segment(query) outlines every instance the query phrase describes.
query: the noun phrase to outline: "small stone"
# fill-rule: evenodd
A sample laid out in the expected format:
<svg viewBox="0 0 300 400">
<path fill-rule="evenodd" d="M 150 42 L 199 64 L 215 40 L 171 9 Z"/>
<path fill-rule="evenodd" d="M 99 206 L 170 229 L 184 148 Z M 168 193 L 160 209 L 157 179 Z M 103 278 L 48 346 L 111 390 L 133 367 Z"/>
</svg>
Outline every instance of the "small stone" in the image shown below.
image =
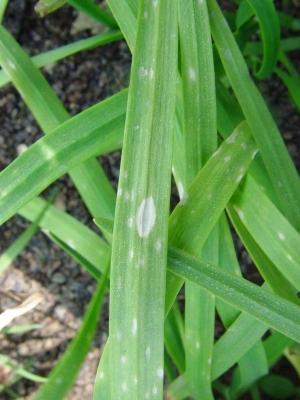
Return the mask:
<svg viewBox="0 0 300 400">
<path fill-rule="evenodd" d="M 58 273 L 54 273 L 51 278 L 53 282 L 58 284 L 62 284 L 66 282 L 66 278 L 62 273 L 56 272 Z"/>
</svg>

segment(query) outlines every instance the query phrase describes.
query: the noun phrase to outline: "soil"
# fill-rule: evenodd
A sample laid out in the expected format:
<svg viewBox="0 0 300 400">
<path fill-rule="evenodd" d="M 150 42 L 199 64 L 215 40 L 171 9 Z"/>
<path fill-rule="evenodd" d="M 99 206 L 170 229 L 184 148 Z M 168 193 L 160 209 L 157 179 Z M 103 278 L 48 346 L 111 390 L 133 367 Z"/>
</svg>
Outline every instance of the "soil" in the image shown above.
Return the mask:
<svg viewBox="0 0 300 400">
<path fill-rule="evenodd" d="M 95 287 L 93 279 L 41 232 L 39 231 L 5 274 L 0 276 L 0 311 L 17 304 L 28 297 L 31 293 L 40 292 L 44 298 L 35 310 L 17 320 L 18 324 L 40 324 L 41 328 L 21 335 L 0 335 L 0 353 L 8 355 L 18 363 L 37 374 L 46 376 L 53 367 L 80 325 L 82 316 Z M 70 57 L 44 70 L 45 75 L 71 115 L 75 114 L 128 85 L 131 57 L 125 43 L 121 41 L 103 47 Z M 91 35 L 96 30 L 86 27 L 78 28 L 78 13 L 69 6 L 65 6 L 54 14 L 42 19 L 37 16 L 34 11 L 35 0 L 10 0 L 5 19 L 5 25 L 29 54 L 33 55 Z M 12 84 L 0 89 L 0 170 L 6 167 L 18 154 L 22 149 L 36 141 L 43 134 Z M 300 115 L 291 103 L 286 90 L 275 76 L 260 84 L 296 165 L 300 170 L 300 142 L 298 130 L 300 125 Z M 97 365 L 101 351 L 107 337 L 108 319 L 107 300 L 106 300 L 101 322 L 91 351 L 68 398 L 73 400 L 90 399 Z M 63 177 L 55 184 L 60 187 L 59 206 L 96 231 L 91 218 L 68 177 Z M 27 226 L 27 222 L 19 217 L 14 217 L 0 228 L 0 255 Z M 101 158 L 101 163 L 115 187 L 118 178 L 119 154 L 115 153 Z M 21 398 L 30 399 L 38 385 L 22 378 L 10 388 Z M 244 272 L 249 279 L 256 281 L 258 276 L 242 246 L 237 242 L 238 249 Z M 6 380 L 11 372 L 1 367 L 0 372 L 0 383 Z M 286 374 L 286 363 L 279 363 L 276 369 L 278 373 Z M 293 55 L 293 60 L 299 68 L 299 53 Z M 0 399 L 12 399 L 11 394 L 0 394 Z M 300 14 L 299 9 L 295 5 L 294 12 Z"/>
</svg>

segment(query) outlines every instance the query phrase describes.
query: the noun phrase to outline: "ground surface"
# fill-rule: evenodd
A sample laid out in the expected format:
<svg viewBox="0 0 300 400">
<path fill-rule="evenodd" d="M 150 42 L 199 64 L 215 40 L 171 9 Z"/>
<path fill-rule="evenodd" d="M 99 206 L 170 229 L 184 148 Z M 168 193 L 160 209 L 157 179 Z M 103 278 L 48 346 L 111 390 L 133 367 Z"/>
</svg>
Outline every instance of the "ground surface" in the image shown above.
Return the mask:
<svg viewBox="0 0 300 400">
<path fill-rule="evenodd" d="M 94 282 L 88 275 L 42 233 L 38 233 L 28 247 L 14 263 L 7 273 L 0 277 L 0 311 L 16 304 L 38 290 L 43 296 L 43 301 L 34 312 L 19 319 L 19 323 L 37 323 L 43 326 L 36 331 L 22 335 L 0 336 L 0 354 L 7 354 L 20 363 L 32 365 L 32 370 L 41 375 L 47 375 L 79 326 L 84 310 L 94 289 Z M 75 114 L 127 85 L 130 65 L 130 55 L 124 43 L 120 42 L 74 56 L 46 70 L 46 76 L 70 113 Z M 8 28 L 31 56 L 92 34 L 90 29 L 78 30 L 77 15 L 70 7 L 66 7 L 53 15 L 44 19 L 38 19 L 33 10 L 34 0 L 11 0 L 5 22 Z M 41 135 L 41 131 L 17 93 L 10 85 L 0 90 L 0 170 L 9 164 L 23 147 L 36 141 Z M 282 131 L 290 152 L 299 168 L 300 167 L 299 134 L 300 119 L 299 114 L 291 104 L 285 89 L 275 77 L 261 85 L 274 115 Z M 68 399 L 90 399 L 94 377 L 101 347 L 105 341 L 107 329 L 107 302 L 93 348 Z M 59 180 L 61 191 L 59 202 L 61 206 L 81 221 L 96 229 L 73 187 L 69 179 L 65 177 Z M 27 225 L 23 219 L 16 217 L 0 228 L 0 253 L 10 244 Z M 112 155 L 100 160 L 115 185 L 118 175 L 118 155 Z M 21 379 L 13 388 L 23 398 L 30 398 L 37 385 Z M 255 280 L 258 276 L 250 266 L 249 257 L 238 244 L 243 267 L 249 278 Z M 5 379 L 6 371 L 0 369 L 0 382 Z M 285 364 L 283 363 L 276 368 L 285 373 Z M 0 394 L 0 400 L 11 398 Z"/>
</svg>

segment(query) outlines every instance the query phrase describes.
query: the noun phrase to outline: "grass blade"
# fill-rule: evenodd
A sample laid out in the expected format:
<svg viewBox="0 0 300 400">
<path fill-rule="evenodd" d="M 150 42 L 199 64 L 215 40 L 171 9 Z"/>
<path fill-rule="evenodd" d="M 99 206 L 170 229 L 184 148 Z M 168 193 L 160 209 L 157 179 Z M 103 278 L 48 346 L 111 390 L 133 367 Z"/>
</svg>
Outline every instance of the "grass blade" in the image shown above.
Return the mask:
<svg viewBox="0 0 300 400">
<path fill-rule="evenodd" d="M 23 250 L 27 245 L 31 239 L 38 230 L 39 229 L 39 225 L 42 219 L 50 204 L 50 202 L 47 202 L 42 211 L 32 223 L 31 225 L 26 228 L 26 229 L 12 244 L 0 257 L 0 275 L 7 269 L 14 260 Z"/>
<path fill-rule="evenodd" d="M 97 4 L 92 0 L 67 0 L 69 4 L 76 8 L 78 10 L 83 12 L 100 23 L 102 23 L 106 25 L 111 28 L 116 28 L 117 24 L 113 16 L 104 10 Z"/>
<path fill-rule="evenodd" d="M 43 67 L 47 65 L 55 63 L 60 60 L 64 59 L 79 52 L 93 49 L 100 46 L 113 42 L 122 38 L 122 34 L 118 31 L 111 31 L 84 39 L 79 40 L 73 43 L 71 43 L 37 55 L 32 57 L 31 59 L 35 66 L 39 68 Z M 0 87 L 1 87 L 10 82 L 10 77 L 2 70 L 0 70 Z"/>
<path fill-rule="evenodd" d="M 49 133 L 59 125 L 67 120 L 69 117 L 65 109 L 48 83 L 29 58 L 10 34 L 6 31 L 4 27 L 0 26 L 0 63 L 13 82 L 45 133 Z M 105 217 L 114 215 L 114 205 L 111 201 L 113 193 L 111 188 L 109 191 L 102 190 L 101 186 L 108 188 L 109 184 L 99 164 L 96 164 L 94 159 L 86 162 L 72 171 L 71 176 L 80 194 L 92 215 L 97 217 L 101 216 Z M 76 170 L 83 171 L 85 178 L 84 182 L 76 174 Z M 109 209 L 109 215 L 105 215 L 101 205 L 106 202 L 106 208 Z M 97 190 L 97 199 L 103 199 L 95 201 L 94 194 Z M 95 182 L 96 168 L 99 173 Z"/>
<path fill-rule="evenodd" d="M 84 316 L 82 324 L 74 338 L 53 370 L 52 370 L 46 383 L 42 386 L 34 397 L 35 400 L 44 400 L 63 399 L 71 387 L 88 352 L 95 334 L 100 315 L 104 297 L 106 290 L 106 284 L 108 272 L 108 267 L 103 275 L 92 299 Z"/>
<path fill-rule="evenodd" d="M 8 0 L 0 0 L 0 22 L 1 24 L 4 16 L 4 15 L 8 2 Z"/>
<path fill-rule="evenodd" d="M 261 96 L 250 77 L 246 64 L 241 54 L 237 44 L 215 0 L 208 0 L 209 10 L 210 10 L 212 34 L 226 73 L 251 129 L 259 148 L 262 157 L 275 190 L 278 195 L 281 207 L 284 213 L 295 226 L 296 228 L 300 228 L 300 214 L 298 205 L 300 201 L 300 184 L 298 175 L 273 119 L 266 106 Z"/>
<path fill-rule="evenodd" d="M 115 149 L 114 143 L 121 143 L 125 116 L 124 112 L 127 100 L 127 92 L 122 92 L 106 100 L 101 102 L 69 120 L 47 135 L 32 145 L 12 163 L 0 173 L 0 186 L 2 195 L 0 201 L 0 223 L 2 223 L 17 212 L 17 210 L 38 194 L 56 179 L 73 168 L 92 157 Z M 89 177 L 96 183 L 100 184 L 100 189 L 107 194 L 105 201 L 98 197 L 98 188 L 91 187 L 89 191 L 89 199 L 94 203 L 98 202 L 101 207 L 101 213 L 112 217 L 114 212 L 115 196 L 111 186 L 104 175 L 100 180 L 102 171 L 98 170 L 96 161 L 90 160 L 89 164 L 95 167 L 88 172 L 85 168 L 77 168 L 76 179 L 82 182 L 82 189 Z"/>
<path fill-rule="evenodd" d="M 256 74 L 257 78 L 263 79 L 271 75 L 276 65 L 279 53 L 280 43 L 280 25 L 279 20 L 273 0 L 267 0 L 263 1 L 259 0 L 246 0 L 254 12 L 258 21 L 260 28 L 262 38 L 263 48 L 263 52 L 264 54 L 262 64 L 259 70 Z"/>
<path fill-rule="evenodd" d="M 177 57 L 177 14 L 171 0 L 155 2 L 142 1 L 139 16 L 139 29 L 137 40 L 139 52 L 134 54 L 124 142 L 113 239 L 112 252 L 110 319 L 110 363 L 112 399 L 140 399 L 148 394 L 155 398 L 162 398 L 164 304 L 167 243 L 167 223 L 169 207 L 171 167 L 172 121 L 175 117 L 175 100 Z M 132 196 L 130 201 L 126 201 L 126 193 Z M 126 366 L 120 369 L 120 363 Z"/>
<path fill-rule="evenodd" d="M 296 291 L 294 286 L 284 277 L 261 249 L 253 237 L 251 236 L 239 217 L 232 207 L 229 206 L 229 211 L 231 219 L 236 230 L 243 243 L 251 257 L 258 269 L 261 275 L 275 293 L 284 298 L 299 305 L 299 300 L 296 295 Z"/>
<path fill-rule="evenodd" d="M 108 261 L 110 256 L 109 247 L 105 241 L 100 238 L 97 234 L 68 214 L 53 206 L 49 206 L 47 212 L 39 223 L 40 227 L 46 231 L 46 233 L 50 233 L 54 235 L 62 241 L 67 243 L 69 247 L 86 259 L 98 270 L 103 272 L 104 268 Z M 36 198 L 30 202 L 20 210 L 19 214 L 30 221 L 35 221 L 45 206 L 46 202 L 40 198 Z"/>
<path fill-rule="evenodd" d="M 300 270 L 299 272 L 300 259 L 298 249 L 300 245 L 300 235 L 274 205 L 269 198 L 260 191 L 251 176 L 248 176 L 244 184 L 244 188 L 235 195 L 232 200 L 232 206 L 251 235 L 257 242 L 263 251 L 291 284 L 296 287 L 300 287 Z"/>
<path fill-rule="evenodd" d="M 185 183 L 180 182 L 184 192 L 197 174 L 201 167 L 217 148 L 216 103 L 213 56 L 208 14 L 206 1 L 199 2 L 195 0 L 189 0 L 183 3 L 179 1 L 179 21 L 182 83 L 184 116 Z M 185 289 L 185 318 L 186 340 L 186 376 L 195 399 L 212 399 L 211 382 L 210 372 L 214 338 L 215 311 L 215 304 L 214 297 L 202 289 L 187 281 Z M 207 240 L 201 252 L 202 258 L 213 263 L 219 263 L 216 258 L 218 243 L 218 228 L 215 228 Z"/>
<path fill-rule="evenodd" d="M 68 0 L 39 0 L 35 6 L 35 10 L 39 15 L 43 17 L 55 11 L 63 6 L 67 1 Z"/>
<path fill-rule="evenodd" d="M 171 243 L 176 243 L 176 247 L 191 251 L 194 255 L 196 250 L 200 251 L 211 231 L 217 222 L 234 191 L 241 181 L 249 166 L 253 157 L 256 153 L 256 148 L 251 138 L 247 124 L 241 124 L 231 136 L 221 145 L 219 149 L 211 158 L 201 170 L 193 182 L 187 193 L 188 201 L 184 204 L 179 204 L 171 215 L 169 226 L 169 235 Z M 172 276 L 168 276 L 167 287 L 166 310 L 170 309 L 179 290 L 182 285 L 182 280 Z M 224 160 L 227 165 L 226 170 L 224 167 Z"/>
<path fill-rule="evenodd" d="M 107 3 L 113 14 L 121 30 L 132 53 L 134 49 L 136 39 L 137 27 L 137 4 L 138 4 L 136 0 L 129 1 L 123 0 L 122 1 L 116 0 L 107 0 Z"/>
<path fill-rule="evenodd" d="M 294 340 L 300 343 L 300 324 L 299 307 L 266 290 L 259 287 L 242 278 L 236 277 L 230 274 L 224 272 L 217 267 L 202 262 L 184 254 L 181 250 L 170 250 L 169 254 L 170 268 L 174 273 L 192 281 L 210 291 L 225 301 L 243 311 L 247 312 L 260 321 Z"/>
</svg>

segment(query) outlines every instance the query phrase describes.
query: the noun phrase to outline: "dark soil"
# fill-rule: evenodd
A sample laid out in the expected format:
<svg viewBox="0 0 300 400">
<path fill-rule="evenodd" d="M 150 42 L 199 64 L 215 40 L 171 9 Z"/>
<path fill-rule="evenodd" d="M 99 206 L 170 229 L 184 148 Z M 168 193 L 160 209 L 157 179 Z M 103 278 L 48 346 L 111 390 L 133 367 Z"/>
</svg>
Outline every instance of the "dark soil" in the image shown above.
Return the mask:
<svg viewBox="0 0 300 400">
<path fill-rule="evenodd" d="M 28 246 L 4 275 L 0 277 L 0 311 L 17 304 L 34 292 L 40 291 L 44 298 L 36 310 L 17 320 L 18 323 L 37 323 L 42 325 L 41 329 L 21 335 L 0 335 L 0 354 L 6 354 L 39 375 L 47 375 L 80 325 L 81 317 L 95 287 L 94 280 L 41 232 L 36 234 Z M 75 114 L 127 86 L 131 57 L 123 41 L 71 57 L 45 70 L 45 75 L 71 115 Z M 40 19 L 33 10 L 35 0 L 10 0 L 5 20 L 5 25 L 29 54 L 33 55 L 91 35 L 90 28 L 74 32 L 74 24 L 78 13 L 67 6 L 46 18 Z M 0 170 L 6 167 L 24 147 L 36 141 L 42 134 L 33 117 L 14 88 L 10 84 L 0 90 Z M 291 155 L 300 169 L 300 140 L 299 135 L 300 115 L 292 105 L 285 89 L 276 77 L 259 84 L 278 123 Z M 106 302 L 99 330 L 92 349 L 82 369 L 69 399 L 91 399 L 92 387 L 101 349 L 107 337 L 107 302 Z M 60 187 L 59 205 L 75 217 L 92 228 L 96 229 L 87 211 L 68 177 L 63 177 L 55 184 Z M 0 253 L 6 249 L 24 229 L 27 225 L 26 221 L 19 217 L 14 217 L 0 228 Z M 118 176 L 119 154 L 102 157 L 101 163 L 115 186 Z M 258 275 L 242 246 L 237 243 L 244 272 L 250 280 L 257 281 Z M 38 385 L 26 380 L 20 380 L 11 388 L 22 398 L 29 398 Z M 286 374 L 286 363 L 280 363 L 276 368 L 277 373 Z M 0 369 L 0 383 L 7 378 L 5 369 Z M 292 56 L 299 68 L 299 53 Z M 9 395 L 0 394 L 0 399 L 11 399 Z M 299 12 L 295 6 L 294 11 Z"/>
</svg>

